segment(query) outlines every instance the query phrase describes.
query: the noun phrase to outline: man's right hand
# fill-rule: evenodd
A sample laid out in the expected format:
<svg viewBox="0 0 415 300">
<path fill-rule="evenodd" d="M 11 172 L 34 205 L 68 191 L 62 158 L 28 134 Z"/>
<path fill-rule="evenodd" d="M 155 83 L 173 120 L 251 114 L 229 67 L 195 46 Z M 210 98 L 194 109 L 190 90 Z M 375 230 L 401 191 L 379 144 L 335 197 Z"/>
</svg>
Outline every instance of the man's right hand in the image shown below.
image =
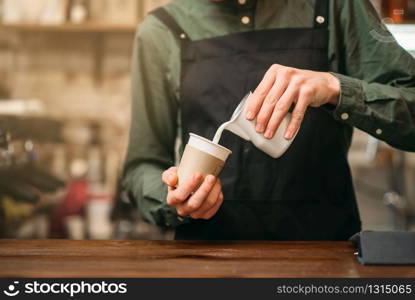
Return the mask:
<svg viewBox="0 0 415 300">
<path fill-rule="evenodd" d="M 197 173 L 187 182 L 181 183 L 180 186 L 176 187 L 178 182 L 177 171 L 178 167 L 172 167 L 162 173 L 162 178 L 163 182 L 168 185 L 167 205 L 168 204 L 176 208 L 178 215 L 183 216 L 189 216 L 195 219 L 210 219 L 215 215 L 223 202 L 224 198 L 222 191 L 221 183 L 219 179 L 212 175 L 207 175 L 204 179 L 202 174 Z"/>
</svg>

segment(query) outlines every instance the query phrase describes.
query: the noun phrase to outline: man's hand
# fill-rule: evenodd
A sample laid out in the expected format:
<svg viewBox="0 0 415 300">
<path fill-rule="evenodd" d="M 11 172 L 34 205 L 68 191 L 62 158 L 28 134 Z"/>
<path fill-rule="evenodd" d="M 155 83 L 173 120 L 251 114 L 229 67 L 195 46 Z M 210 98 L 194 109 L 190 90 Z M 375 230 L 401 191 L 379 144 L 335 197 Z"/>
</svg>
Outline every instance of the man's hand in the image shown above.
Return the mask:
<svg viewBox="0 0 415 300">
<path fill-rule="evenodd" d="M 290 123 L 284 135 L 285 139 L 292 139 L 299 128 L 303 119 L 308 106 L 318 107 L 328 103 L 335 105 L 337 104 L 340 91 L 340 82 L 334 75 L 324 72 L 318 72 L 287 67 L 275 64 L 271 66 L 251 97 L 245 112 L 247 120 L 252 120 L 256 118 L 256 132 L 263 133 L 266 138 L 271 139 L 289 110 L 292 104 L 295 103 L 295 107 L 293 111 Z"/>
<path fill-rule="evenodd" d="M 222 191 L 221 183 L 219 179 L 212 175 L 208 175 L 203 179 L 202 174 L 196 173 L 189 182 L 181 183 L 179 187 L 175 188 L 178 182 L 177 171 L 177 167 L 171 167 L 163 173 L 162 178 L 163 182 L 168 185 L 167 205 L 168 204 L 176 208 L 178 215 L 183 216 L 189 216 L 195 219 L 210 219 L 215 215 L 223 202 L 224 198 Z"/>
</svg>

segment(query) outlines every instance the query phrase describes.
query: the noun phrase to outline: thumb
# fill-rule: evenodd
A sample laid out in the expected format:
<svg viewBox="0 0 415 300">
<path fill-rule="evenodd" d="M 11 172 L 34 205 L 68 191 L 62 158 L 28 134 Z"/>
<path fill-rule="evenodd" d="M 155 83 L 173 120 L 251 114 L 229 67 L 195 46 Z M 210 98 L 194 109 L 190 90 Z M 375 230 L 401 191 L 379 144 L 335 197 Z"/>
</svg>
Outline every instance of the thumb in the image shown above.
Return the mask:
<svg viewBox="0 0 415 300">
<path fill-rule="evenodd" d="M 172 167 L 167 170 L 163 172 L 162 177 L 162 181 L 166 184 L 172 187 L 176 186 L 178 182 L 177 171 L 178 168 L 176 167 Z"/>
</svg>

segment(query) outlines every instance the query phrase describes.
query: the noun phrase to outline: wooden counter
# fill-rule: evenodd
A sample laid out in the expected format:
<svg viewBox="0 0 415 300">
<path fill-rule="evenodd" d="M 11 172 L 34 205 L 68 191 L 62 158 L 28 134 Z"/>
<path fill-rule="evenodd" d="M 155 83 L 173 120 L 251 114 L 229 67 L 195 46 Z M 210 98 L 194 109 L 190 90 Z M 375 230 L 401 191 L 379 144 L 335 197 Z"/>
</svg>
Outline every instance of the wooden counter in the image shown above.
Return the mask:
<svg viewBox="0 0 415 300">
<path fill-rule="evenodd" d="M 392 266 L 361 266 L 354 256 L 354 250 L 348 242 L 218 242 L 192 241 L 82 241 L 59 240 L 0 240 L 0 277 L 415 277 L 415 266 L 396 267 Z"/>
</svg>

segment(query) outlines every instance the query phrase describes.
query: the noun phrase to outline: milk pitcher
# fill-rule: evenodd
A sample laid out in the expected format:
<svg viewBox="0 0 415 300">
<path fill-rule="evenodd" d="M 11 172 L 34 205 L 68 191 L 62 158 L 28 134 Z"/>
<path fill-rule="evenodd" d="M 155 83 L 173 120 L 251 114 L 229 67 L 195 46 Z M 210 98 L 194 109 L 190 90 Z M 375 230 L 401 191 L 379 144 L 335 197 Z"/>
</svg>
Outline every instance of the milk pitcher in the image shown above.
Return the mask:
<svg viewBox="0 0 415 300">
<path fill-rule="evenodd" d="M 288 113 L 284 118 L 272 139 L 267 139 L 260 133 L 256 132 L 256 123 L 255 119 L 251 121 L 246 118 L 244 113 L 247 102 L 252 93 L 251 92 L 245 96 L 235 110 L 230 120 L 222 125 L 222 130 L 228 130 L 248 141 L 250 141 L 258 148 L 273 158 L 277 158 L 284 154 L 296 136 L 289 140 L 283 138 L 291 117 L 291 113 Z"/>
</svg>

